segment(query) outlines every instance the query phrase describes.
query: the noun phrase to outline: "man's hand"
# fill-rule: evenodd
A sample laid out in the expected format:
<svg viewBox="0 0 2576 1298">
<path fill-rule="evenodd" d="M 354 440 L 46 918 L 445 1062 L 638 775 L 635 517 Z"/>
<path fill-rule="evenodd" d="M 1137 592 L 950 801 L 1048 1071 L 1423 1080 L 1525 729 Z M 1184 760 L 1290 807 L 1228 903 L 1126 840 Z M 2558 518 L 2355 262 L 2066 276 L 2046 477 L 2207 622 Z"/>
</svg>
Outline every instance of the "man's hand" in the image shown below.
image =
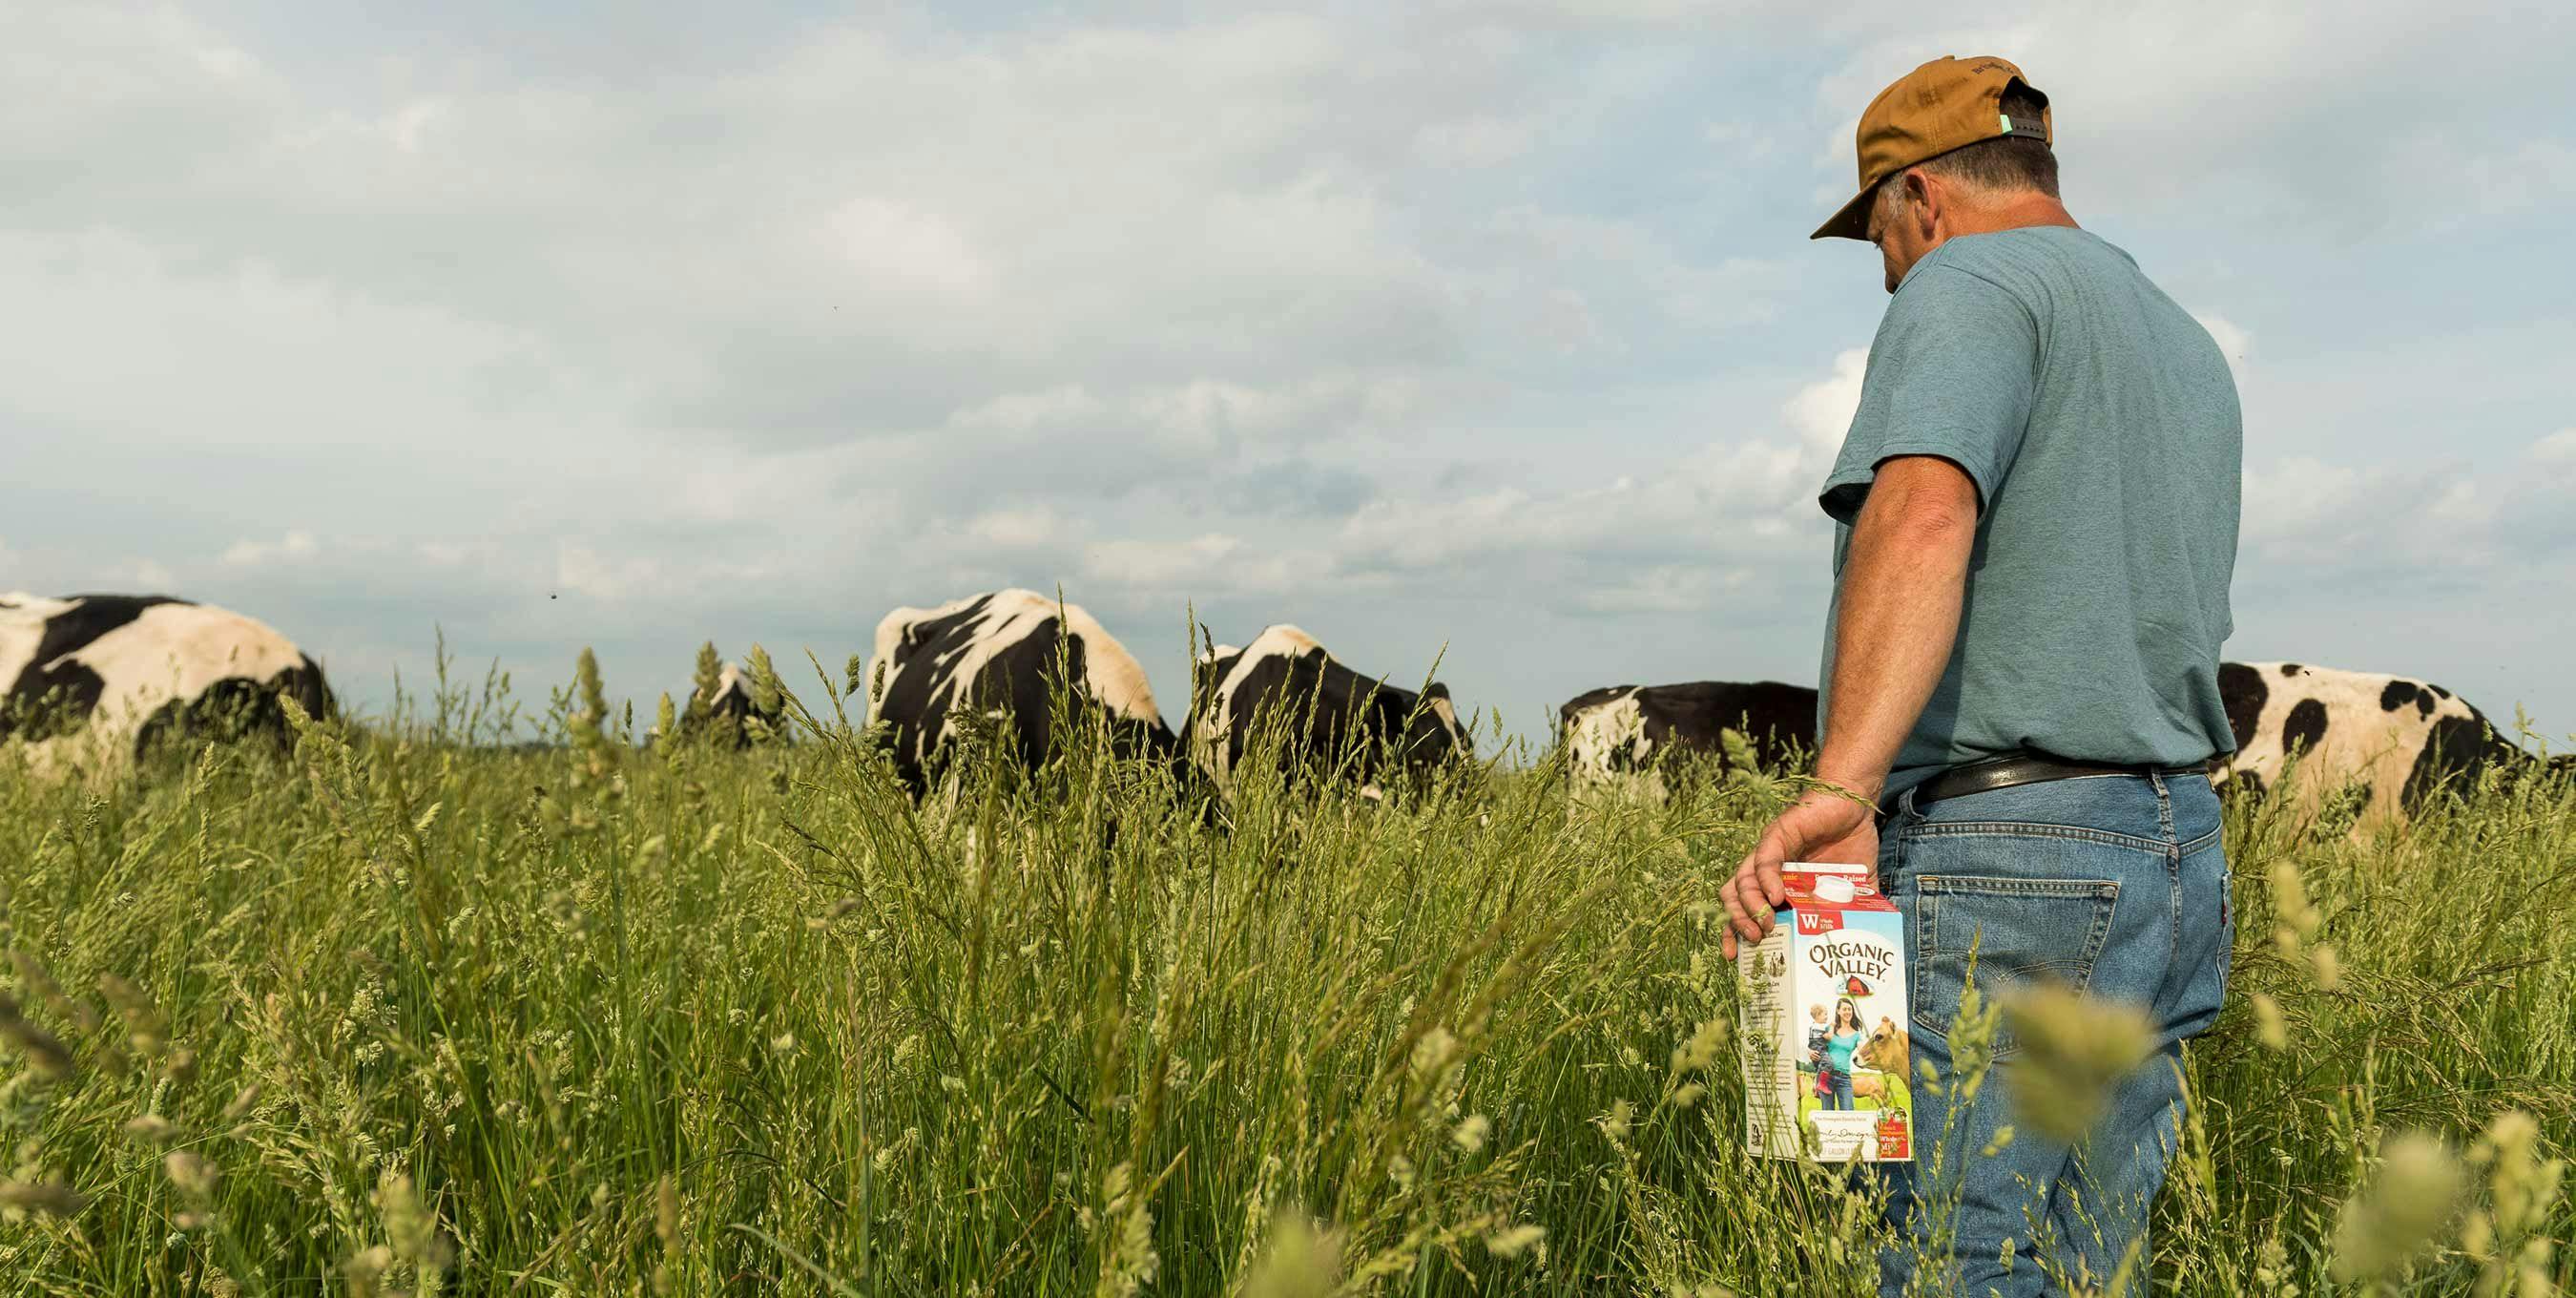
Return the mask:
<svg viewBox="0 0 2576 1298">
<path fill-rule="evenodd" d="M 1771 928 L 1775 909 L 1787 900 L 1779 869 L 1787 861 L 1870 864 L 1877 860 L 1878 838 L 1873 807 L 1829 790 L 1816 790 L 1803 796 L 1767 826 L 1754 848 L 1720 892 L 1731 918 L 1721 941 L 1724 958 L 1735 959 L 1739 945 L 1758 943 Z"/>
</svg>

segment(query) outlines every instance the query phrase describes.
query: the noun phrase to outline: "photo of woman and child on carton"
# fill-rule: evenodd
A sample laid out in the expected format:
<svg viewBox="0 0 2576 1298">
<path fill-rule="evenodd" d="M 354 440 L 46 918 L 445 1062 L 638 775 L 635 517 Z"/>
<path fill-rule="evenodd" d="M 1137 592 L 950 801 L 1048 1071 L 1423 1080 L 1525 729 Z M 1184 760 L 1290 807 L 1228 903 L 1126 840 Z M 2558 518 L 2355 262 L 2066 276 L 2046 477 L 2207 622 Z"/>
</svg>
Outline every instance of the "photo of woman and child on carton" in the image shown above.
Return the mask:
<svg viewBox="0 0 2576 1298">
<path fill-rule="evenodd" d="M 1910 1050 L 1906 1032 L 1884 1015 L 1875 1029 L 1865 1029 L 1855 998 L 1847 994 L 1836 999 L 1830 1023 L 1823 1003 L 1810 1005 L 1806 1060 L 1799 1065 L 1799 1071 L 1815 1075 L 1811 1090 L 1815 1108 L 1827 1111 L 1858 1111 L 1858 1098 L 1873 1098 L 1875 1107 L 1904 1107 L 1905 1086 L 1910 1065 Z M 1857 1075 L 1865 1068 L 1870 1075 Z"/>
</svg>

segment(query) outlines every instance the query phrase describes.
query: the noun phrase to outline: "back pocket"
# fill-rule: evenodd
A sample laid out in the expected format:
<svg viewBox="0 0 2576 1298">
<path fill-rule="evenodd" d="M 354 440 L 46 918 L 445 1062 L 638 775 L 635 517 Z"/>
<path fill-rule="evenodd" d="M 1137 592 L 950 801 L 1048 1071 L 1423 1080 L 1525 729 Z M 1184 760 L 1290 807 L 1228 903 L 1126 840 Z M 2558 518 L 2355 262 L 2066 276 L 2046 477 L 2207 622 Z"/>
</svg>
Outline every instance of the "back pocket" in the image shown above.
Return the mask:
<svg viewBox="0 0 2576 1298">
<path fill-rule="evenodd" d="M 2083 991 L 2089 987 L 2095 963 L 2110 931 L 2120 885 L 2114 880 L 2050 879 L 1926 874 L 1910 880 L 1916 894 L 1911 939 L 1913 945 L 1912 1014 L 1915 1032 L 1931 1031 L 1947 1042 L 1959 1010 L 1973 952 L 1975 982 L 1986 1005 L 2022 982 L 2047 981 Z M 2018 1048 L 2008 1028 L 1998 1024 L 1995 1048 L 1998 1059 Z"/>
</svg>

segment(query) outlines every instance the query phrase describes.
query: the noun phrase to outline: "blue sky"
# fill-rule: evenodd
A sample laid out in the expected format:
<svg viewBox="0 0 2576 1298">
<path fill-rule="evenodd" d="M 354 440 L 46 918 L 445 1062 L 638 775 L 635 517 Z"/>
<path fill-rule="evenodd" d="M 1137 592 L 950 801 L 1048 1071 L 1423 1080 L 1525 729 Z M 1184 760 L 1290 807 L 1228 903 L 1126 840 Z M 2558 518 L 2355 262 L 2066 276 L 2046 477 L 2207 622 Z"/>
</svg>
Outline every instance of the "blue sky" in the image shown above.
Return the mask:
<svg viewBox="0 0 2576 1298">
<path fill-rule="evenodd" d="M 1361 669 L 1417 679 L 1437 654 L 1458 698 L 1535 732 L 1560 700 L 1598 684 L 1813 676 L 1827 582 L 1826 527 L 1812 505 L 1884 300 L 1873 250 L 1803 237 L 1851 188 L 1850 121 L 1883 82 L 1937 53 L 2010 55 L 2053 95 L 2069 205 L 2207 322 L 2235 359 L 2247 409 L 2248 489 L 2232 654 L 2421 675 L 2557 735 L 2576 730 L 2576 398 L 2576 254 L 2576 26 L 2565 16 L 2364 4 L 1836 8 L 1681 0 L 1448 0 L 1269 12 L 1152 5 L 240 5 L 14 7 L 0 81 L 0 446 L 0 589 L 165 589 L 261 615 L 323 657 L 346 695 L 381 707 L 394 674 L 425 675 L 435 626 L 469 662 L 499 658 L 527 688 L 560 681 L 588 644 L 621 694 L 681 688 L 697 642 L 841 662 L 885 611 L 1005 585 L 1063 589 L 1129 641 L 1177 715 L 1185 606 L 1237 644 L 1271 621 L 1300 623 Z"/>
</svg>

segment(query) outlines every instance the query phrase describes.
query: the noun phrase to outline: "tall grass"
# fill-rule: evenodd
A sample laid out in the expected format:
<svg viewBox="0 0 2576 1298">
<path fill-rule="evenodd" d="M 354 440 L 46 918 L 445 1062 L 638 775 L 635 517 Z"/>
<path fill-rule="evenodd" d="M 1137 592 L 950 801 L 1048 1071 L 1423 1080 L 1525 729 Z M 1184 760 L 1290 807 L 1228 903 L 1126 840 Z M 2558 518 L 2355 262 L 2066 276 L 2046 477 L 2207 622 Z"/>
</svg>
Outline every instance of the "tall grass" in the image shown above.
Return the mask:
<svg viewBox="0 0 2576 1298">
<path fill-rule="evenodd" d="M 373 727 L 308 726 L 289 755 L 211 747 L 108 785 L 0 777 L 0 1291 L 61 1294 L 522 1293 L 1104 1294 L 1863 1293 L 1878 1239 L 1865 1182 L 1742 1154 L 1733 970 L 1718 959 L 1715 890 L 1780 792 L 1759 779 L 1685 781 L 1668 805 L 1570 803 L 1552 768 L 1450 779 L 1383 804 L 1292 785 L 1258 759 L 1239 769 L 1223 816 L 1201 816 L 1169 773 L 1079 749 L 1033 779 L 1009 774 L 995 745 L 918 807 L 843 716 L 810 716 L 796 745 L 633 747 L 589 667 L 534 720 L 550 750 L 499 748 L 531 727 L 502 682 L 449 686 Z M 2476 788 L 2373 840 L 2243 807 L 2229 825 L 2242 933 L 2229 1016 L 2186 1057 L 2198 1113 L 2155 1224 L 2158 1293 L 2541 1293 L 2576 1285 L 2562 1242 L 2576 1222 L 2551 1178 L 2576 1120 L 2576 799 L 2564 785 Z"/>
</svg>

